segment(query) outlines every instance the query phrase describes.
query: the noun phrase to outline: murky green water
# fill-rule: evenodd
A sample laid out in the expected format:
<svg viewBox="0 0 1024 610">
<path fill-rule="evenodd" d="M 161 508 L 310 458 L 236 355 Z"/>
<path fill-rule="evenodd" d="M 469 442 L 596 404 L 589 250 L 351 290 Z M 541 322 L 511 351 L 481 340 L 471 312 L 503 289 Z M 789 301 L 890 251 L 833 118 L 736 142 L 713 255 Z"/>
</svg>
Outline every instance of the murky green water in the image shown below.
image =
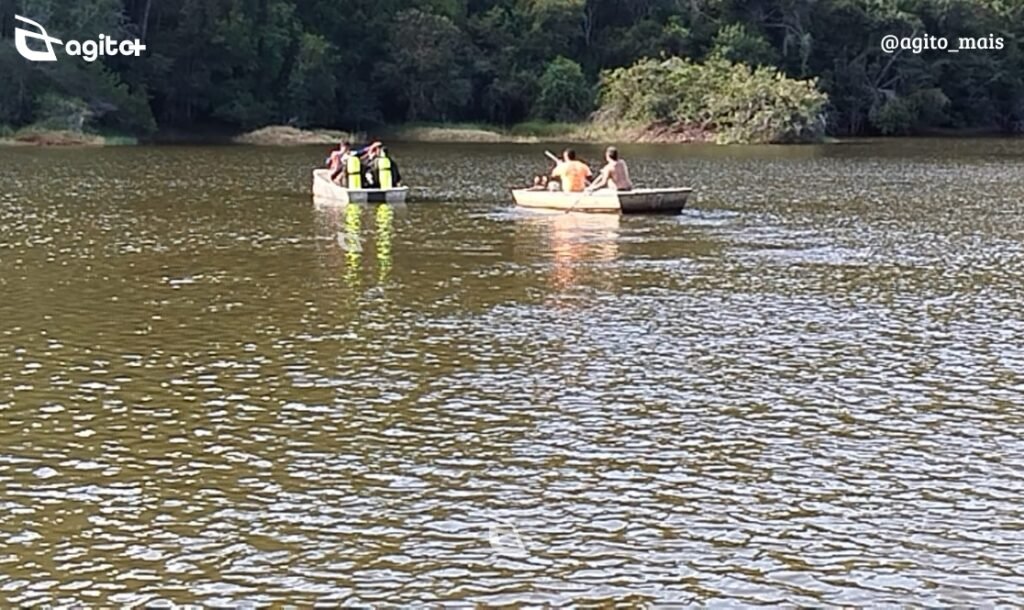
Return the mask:
<svg viewBox="0 0 1024 610">
<path fill-rule="evenodd" d="M 694 209 L 676 218 L 520 214 L 511 209 L 506 190 L 544 167 L 540 146 L 395 146 L 419 201 L 402 208 L 315 209 L 309 194 L 309 169 L 324 157 L 324 149 L 132 148 L 91 151 L 0 149 L 0 592 L 6 605 L 145 603 L 399 605 L 420 602 L 526 605 L 649 604 L 1024 605 L 1024 141 L 931 140 L 794 148 L 625 147 L 635 180 L 646 185 L 691 184 L 699 190 Z"/>
</svg>

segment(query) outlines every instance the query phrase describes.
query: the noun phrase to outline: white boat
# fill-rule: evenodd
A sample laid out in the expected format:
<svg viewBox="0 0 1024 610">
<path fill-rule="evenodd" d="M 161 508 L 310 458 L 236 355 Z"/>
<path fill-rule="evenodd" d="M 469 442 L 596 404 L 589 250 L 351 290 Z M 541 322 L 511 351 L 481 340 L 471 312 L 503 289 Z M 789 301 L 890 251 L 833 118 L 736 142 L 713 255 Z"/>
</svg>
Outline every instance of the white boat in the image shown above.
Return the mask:
<svg viewBox="0 0 1024 610">
<path fill-rule="evenodd" d="M 528 208 L 586 212 L 605 212 L 627 214 L 678 214 L 683 210 L 693 188 L 669 188 L 665 189 L 638 189 L 630 191 L 618 191 L 607 189 L 598 190 L 591 193 L 569 193 L 558 191 L 519 189 L 512 191 L 514 202 L 521 207 Z"/>
<path fill-rule="evenodd" d="M 376 203 L 399 204 L 405 203 L 409 187 L 399 187 L 388 189 L 349 189 L 338 185 L 330 180 L 330 171 L 326 169 L 314 169 L 313 174 L 313 190 L 314 200 L 318 203 L 346 205 L 352 203 Z"/>
</svg>

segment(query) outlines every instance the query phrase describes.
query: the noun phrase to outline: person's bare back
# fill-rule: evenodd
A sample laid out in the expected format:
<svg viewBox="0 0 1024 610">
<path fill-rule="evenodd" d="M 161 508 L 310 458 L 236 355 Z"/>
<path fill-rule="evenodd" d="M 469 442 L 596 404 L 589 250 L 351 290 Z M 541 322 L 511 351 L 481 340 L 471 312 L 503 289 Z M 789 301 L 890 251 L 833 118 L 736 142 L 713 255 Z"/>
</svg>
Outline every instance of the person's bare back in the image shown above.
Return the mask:
<svg viewBox="0 0 1024 610">
<path fill-rule="evenodd" d="M 615 147 L 609 147 L 606 151 L 606 164 L 600 172 L 598 177 L 587 190 L 589 192 L 603 188 L 611 190 L 626 191 L 632 190 L 633 186 L 629 174 L 628 167 L 625 162 L 620 157 L 618 151 Z"/>
<path fill-rule="evenodd" d="M 607 188 L 615 190 L 625 191 L 632 190 L 633 186 L 630 178 L 627 164 L 624 160 L 618 159 L 609 162 L 601 171 L 608 174 L 607 183 Z"/>
</svg>

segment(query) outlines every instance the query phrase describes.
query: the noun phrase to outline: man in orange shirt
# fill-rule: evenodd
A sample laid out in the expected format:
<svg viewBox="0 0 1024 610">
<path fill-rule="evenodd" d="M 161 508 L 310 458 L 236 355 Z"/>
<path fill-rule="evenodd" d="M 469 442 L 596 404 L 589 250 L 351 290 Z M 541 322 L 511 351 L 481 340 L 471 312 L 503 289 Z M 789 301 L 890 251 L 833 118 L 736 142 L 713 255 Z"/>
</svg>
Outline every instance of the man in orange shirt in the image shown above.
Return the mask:
<svg viewBox="0 0 1024 610">
<path fill-rule="evenodd" d="M 591 169 L 585 164 L 576 159 L 576 152 L 570 148 L 564 151 L 563 156 L 563 161 L 557 164 L 551 174 L 553 178 L 558 178 L 561 183 L 563 192 L 583 192 L 587 185 L 588 180 L 592 177 Z"/>
</svg>

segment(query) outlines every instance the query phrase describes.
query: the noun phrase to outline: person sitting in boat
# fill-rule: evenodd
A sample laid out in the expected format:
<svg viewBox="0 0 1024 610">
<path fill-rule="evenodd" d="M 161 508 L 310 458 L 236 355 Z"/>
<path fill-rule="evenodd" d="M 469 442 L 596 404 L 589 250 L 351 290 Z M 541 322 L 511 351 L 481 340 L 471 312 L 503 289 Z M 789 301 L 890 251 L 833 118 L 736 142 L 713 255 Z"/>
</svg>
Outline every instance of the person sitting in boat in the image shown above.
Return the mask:
<svg viewBox="0 0 1024 610">
<path fill-rule="evenodd" d="M 356 151 L 356 153 L 360 158 L 364 166 L 368 167 L 371 163 L 380 153 L 383 148 L 383 144 L 379 141 L 374 141 L 374 142 Z"/>
<path fill-rule="evenodd" d="M 382 146 L 374 162 L 373 170 L 378 188 L 382 188 L 386 189 L 400 187 L 402 181 L 401 176 L 397 162 L 392 158 L 387 147 Z"/>
<path fill-rule="evenodd" d="M 400 177 L 396 169 L 396 165 L 388 154 L 387 149 L 377 142 L 368 147 L 363 164 L 366 188 L 383 189 L 390 189 L 399 185 Z"/>
<path fill-rule="evenodd" d="M 328 158 L 324 161 L 330 171 L 333 172 L 342 164 L 342 158 L 350 152 L 350 145 L 346 142 L 341 142 L 336 150 L 331 151 Z"/>
<path fill-rule="evenodd" d="M 606 164 L 600 172 L 597 178 L 590 186 L 586 188 L 585 192 L 589 193 L 602 188 L 618 191 L 627 191 L 632 190 L 633 186 L 630 179 L 628 168 L 624 160 L 621 159 L 618 149 L 610 145 L 606 151 Z"/>
<path fill-rule="evenodd" d="M 592 175 L 590 168 L 585 164 L 577 160 L 576 151 L 568 147 L 563 153 L 562 161 L 558 163 L 551 173 L 551 178 L 556 178 L 560 181 L 563 192 L 583 192 L 586 187 L 588 181 Z"/>
<path fill-rule="evenodd" d="M 544 191 L 548 190 L 549 181 L 547 175 L 536 175 L 533 181 L 533 185 L 525 190 L 536 191 Z"/>
<path fill-rule="evenodd" d="M 349 144 L 343 143 L 338 150 L 333 152 L 328 161 L 331 168 L 330 180 L 342 186 L 351 189 L 363 189 L 362 172 L 362 164 L 358 155 L 352 151 Z"/>
</svg>

